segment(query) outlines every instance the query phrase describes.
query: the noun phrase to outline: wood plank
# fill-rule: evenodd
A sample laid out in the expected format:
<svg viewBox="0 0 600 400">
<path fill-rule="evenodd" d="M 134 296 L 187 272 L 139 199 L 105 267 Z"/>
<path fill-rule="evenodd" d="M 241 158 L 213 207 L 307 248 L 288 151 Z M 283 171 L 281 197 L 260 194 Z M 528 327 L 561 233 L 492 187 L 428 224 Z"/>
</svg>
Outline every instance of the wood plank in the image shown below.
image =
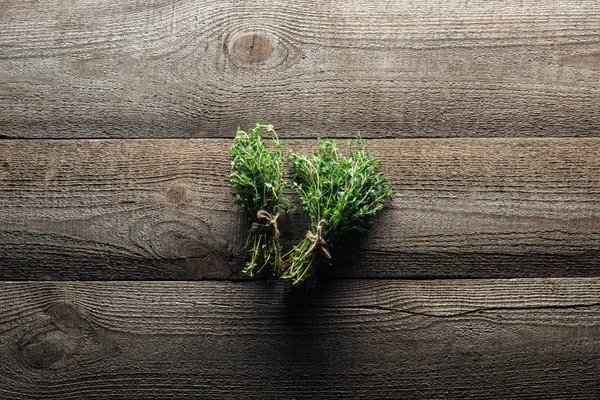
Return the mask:
<svg viewBox="0 0 600 400">
<path fill-rule="evenodd" d="M 42 5 L 27 1 L 1 1 L 0 11 L 0 136 L 15 138 L 99 138 L 232 137 L 238 124 L 249 125 L 261 117 L 277 125 L 285 137 L 347 136 L 359 129 L 366 137 L 448 137 L 597 136 L 600 131 L 600 7 L 597 0 L 555 0 L 546 2 L 489 0 L 458 2 L 419 0 L 384 1 L 380 0 L 329 1 L 313 0 L 285 1 L 181 0 L 134 1 L 50 0 Z"/>
<path fill-rule="evenodd" d="M 243 263 L 241 250 L 246 234 L 246 217 L 236 209 L 225 177 L 229 169 L 229 140 L 216 139 L 180 140 L 65 140 L 0 141 L 0 279 L 219 279 L 238 278 Z M 321 269 L 330 277 L 495 277 L 600 276 L 600 139 L 563 139 L 504 139 L 372 140 L 368 149 L 378 157 L 398 193 L 376 221 L 368 238 L 335 249 L 333 267 Z M 307 228 L 303 219 L 296 213 L 279 221 L 288 244 L 303 236 Z M 301 153 L 312 151 L 315 141 L 299 140 L 288 142 L 289 148 Z"/>
<path fill-rule="evenodd" d="M 426 398 L 528 399 L 533 398 L 592 399 L 600 392 L 600 280 L 576 278 L 568 279 L 545 279 L 434 281 L 325 280 L 316 293 L 290 292 L 285 283 L 243 282 L 0 282 L 0 393 L 3 399 L 41 399 L 110 398 L 153 399 L 202 397 L 247 399 L 322 398 L 418 399 Z"/>
</svg>

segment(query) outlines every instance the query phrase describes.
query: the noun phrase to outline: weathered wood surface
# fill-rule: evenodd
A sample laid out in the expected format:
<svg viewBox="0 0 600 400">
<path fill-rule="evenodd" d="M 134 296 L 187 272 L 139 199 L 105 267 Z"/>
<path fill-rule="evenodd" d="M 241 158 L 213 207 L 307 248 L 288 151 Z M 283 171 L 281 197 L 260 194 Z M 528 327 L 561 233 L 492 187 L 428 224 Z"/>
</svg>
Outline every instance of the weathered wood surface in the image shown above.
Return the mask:
<svg viewBox="0 0 600 400">
<path fill-rule="evenodd" d="M 237 211 L 225 178 L 229 168 L 229 140 L 178 140 L 0 141 L 0 279 L 236 279 L 242 266 L 241 249 L 246 233 L 245 216 Z M 394 278 L 401 277 L 492 277 L 593 276 L 600 275 L 600 139 L 561 139 L 372 140 L 368 149 L 378 157 L 398 193 L 376 221 L 369 237 L 349 246 L 352 250 L 337 248 L 337 264 L 323 272 L 332 277 Z M 298 214 L 280 220 L 285 239 L 292 240 L 303 235 L 307 226 Z M 316 141 L 296 140 L 288 144 L 298 152 L 310 152 Z"/>
<path fill-rule="evenodd" d="M 247 125 L 262 117 L 278 126 L 285 137 L 347 136 L 359 129 L 367 137 L 435 137 L 598 136 L 600 129 L 600 3 L 596 0 L 519 1 L 481 0 L 458 2 L 421 0 L 283 1 L 164 0 L 145 2 L 126 0 L 100 2 L 92 0 L 30 2 L 5 0 L 0 2 L 0 136 L 16 138 L 87 138 L 231 137 L 237 124 Z"/>
<path fill-rule="evenodd" d="M 168 282 L 1 282 L 0 287 L 0 393 L 2 399 L 149 398 L 252 398 L 271 399 L 294 398 L 445 398 L 510 399 L 515 398 L 592 399 L 600 392 L 600 281 L 596 279 L 553 279 L 406 281 L 325 280 L 313 294 L 289 292 L 284 283 Z"/>
</svg>

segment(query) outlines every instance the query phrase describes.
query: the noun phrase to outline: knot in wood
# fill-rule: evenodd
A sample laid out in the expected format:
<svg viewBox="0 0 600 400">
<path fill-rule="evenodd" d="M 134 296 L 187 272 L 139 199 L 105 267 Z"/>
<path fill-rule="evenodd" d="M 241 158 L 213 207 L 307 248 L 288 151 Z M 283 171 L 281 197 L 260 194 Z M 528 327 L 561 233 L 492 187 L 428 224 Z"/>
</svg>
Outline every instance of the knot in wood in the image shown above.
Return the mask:
<svg viewBox="0 0 600 400">
<path fill-rule="evenodd" d="M 261 32 L 251 32 L 249 33 L 243 33 L 233 37 L 229 47 L 230 54 L 234 56 L 240 64 L 250 65 L 263 63 L 271 57 L 276 52 L 277 48 L 275 41 L 269 36 Z"/>
<path fill-rule="evenodd" d="M 178 204 L 185 203 L 187 200 L 187 189 L 185 185 L 181 183 L 175 183 L 167 190 L 166 197 L 167 201 L 171 203 Z"/>
</svg>

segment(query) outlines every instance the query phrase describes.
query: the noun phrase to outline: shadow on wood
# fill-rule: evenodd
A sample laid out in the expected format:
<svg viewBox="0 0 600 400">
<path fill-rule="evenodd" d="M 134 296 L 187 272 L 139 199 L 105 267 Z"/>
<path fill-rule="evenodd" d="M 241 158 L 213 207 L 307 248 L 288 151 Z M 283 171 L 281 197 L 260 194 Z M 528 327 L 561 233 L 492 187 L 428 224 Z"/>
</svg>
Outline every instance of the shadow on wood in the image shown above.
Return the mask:
<svg viewBox="0 0 600 400">
<path fill-rule="evenodd" d="M 555 399 L 589 399 L 597 392 L 600 342 L 600 287 L 598 279 L 570 279 L 459 280 L 459 281 L 344 280 L 322 281 L 313 294 L 292 290 L 283 282 L 28 282 L 2 282 L 0 286 L 0 393 L 6 399 L 138 398 L 143 399 L 204 397 L 273 399 L 316 396 L 327 399 L 348 397 L 394 399 L 399 398 L 470 397 L 483 399 L 537 397 L 550 392 Z"/>
</svg>

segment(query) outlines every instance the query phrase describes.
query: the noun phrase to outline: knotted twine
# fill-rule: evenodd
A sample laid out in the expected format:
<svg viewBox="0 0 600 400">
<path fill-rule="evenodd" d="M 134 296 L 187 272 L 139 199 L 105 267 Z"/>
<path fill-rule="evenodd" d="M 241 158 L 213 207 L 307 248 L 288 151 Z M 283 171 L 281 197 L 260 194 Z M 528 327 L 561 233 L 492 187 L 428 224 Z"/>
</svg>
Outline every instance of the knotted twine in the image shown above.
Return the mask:
<svg viewBox="0 0 600 400">
<path fill-rule="evenodd" d="M 278 213 L 273 217 L 267 210 L 262 209 L 258 211 L 257 216 L 258 219 L 265 219 L 266 223 L 262 224 L 257 222 L 252 222 L 252 230 L 264 230 L 269 229 L 273 232 L 273 237 L 278 238 L 280 234 L 277 223 L 277 219 L 280 214 Z"/>
<path fill-rule="evenodd" d="M 306 238 L 312 240 L 313 242 L 307 251 L 304 256 L 308 256 L 316 247 L 318 245 L 319 245 L 324 255 L 327 259 L 331 259 L 331 256 L 327 242 L 322 237 L 323 230 L 327 224 L 325 220 L 321 220 L 317 227 L 316 234 L 314 234 L 309 230 L 306 234 Z"/>
</svg>

